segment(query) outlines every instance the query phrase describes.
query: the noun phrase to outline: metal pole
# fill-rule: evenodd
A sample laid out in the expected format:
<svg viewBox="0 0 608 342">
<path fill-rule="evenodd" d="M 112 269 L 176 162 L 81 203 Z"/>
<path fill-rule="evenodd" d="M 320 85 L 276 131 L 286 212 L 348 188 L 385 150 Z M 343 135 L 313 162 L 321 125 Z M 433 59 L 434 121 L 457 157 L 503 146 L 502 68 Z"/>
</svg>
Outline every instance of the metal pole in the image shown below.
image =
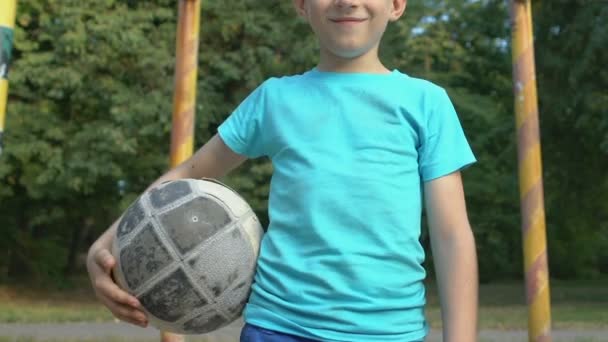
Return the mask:
<svg viewBox="0 0 608 342">
<path fill-rule="evenodd" d="M 15 23 L 16 11 L 16 0 L 2 0 L 0 3 L 0 155 L 2 154 L 3 148 L 3 140 L 4 128 L 8 95 L 8 73 L 11 57 L 13 38 L 13 31 Z"/>
<path fill-rule="evenodd" d="M 171 166 L 176 166 L 191 156 L 193 152 L 194 119 L 196 96 L 197 68 L 198 58 L 200 14 L 200 0 L 179 0 L 179 14 L 177 36 L 175 82 L 171 145 Z"/>
<path fill-rule="evenodd" d="M 176 63 L 174 91 L 174 98 L 172 120 L 171 153 L 170 159 L 171 167 L 177 166 L 192 155 L 194 143 L 194 125 L 196 94 L 200 15 L 201 0 L 179 0 L 178 25 L 176 43 Z M 167 332 L 161 332 L 161 342 L 182 342 L 186 340 L 183 336 Z"/>
<path fill-rule="evenodd" d="M 513 74 L 518 145 L 518 155 L 520 194 L 522 221 L 523 246 L 527 301 L 529 313 L 528 322 L 529 342 L 551 341 L 551 322 L 549 280 L 546 244 L 546 234 L 540 141 L 539 134 L 538 106 L 533 37 L 531 0 L 511 0 Z"/>
</svg>

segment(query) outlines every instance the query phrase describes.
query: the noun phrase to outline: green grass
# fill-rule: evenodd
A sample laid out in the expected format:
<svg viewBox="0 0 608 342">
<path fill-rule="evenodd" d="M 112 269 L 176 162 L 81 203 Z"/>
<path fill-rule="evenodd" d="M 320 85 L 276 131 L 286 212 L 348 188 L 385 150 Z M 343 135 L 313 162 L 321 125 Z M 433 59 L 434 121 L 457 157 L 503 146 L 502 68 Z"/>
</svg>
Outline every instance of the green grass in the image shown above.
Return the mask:
<svg viewBox="0 0 608 342">
<path fill-rule="evenodd" d="M 552 306 L 552 327 L 558 329 L 608 329 L 608 304 L 588 304 L 566 305 L 557 304 Z M 495 329 L 499 330 L 522 329 L 527 329 L 527 308 L 523 305 L 511 305 L 509 306 L 481 306 L 479 310 L 479 325 L 481 329 Z M 435 306 L 431 306 L 427 311 L 427 317 L 432 328 L 441 328 L 440 309 Z"/>
<path fill-rule="evenodd" d="M 99 322 L 112 320 L 112 315 L 107 309 L 95 303 L 84 303 L 80 304 L 69 302 L 43 303 L 27 302 L 20 302 L 16 303 L 8 302 L 0 303 L 0 322 L 5 323 L 35 323 L 52 322 L 56 323 L 75 322 Z"/>
<path fill-rule="evenodd" d="M 27 289 L 5 286 L 0 286 L 0 323 L 47 323 L 111 321 L 113 318 L 107 309 L 97 303 L 87 282 L 83 281 L 76 289 L 51 291 L 40 289 Z M 559 329 L 608 329 L 608 287 L 605 282 L 563 282 L 553 281 L 551 285 L 552 309 L 552 327 Z M 511 282 L 496 284 L 485 284 L 480 286 L 480 307 L 479 312 L 481 329 L 527 329 L 527 309 L 525 305 L 525 295 L 522 283 Z M 428 288 L 428 300 L 427 315 L 431 327 L 438 328 L 442 325 L 436 287 L 431 284 Z"/>
<path fill-rule="evenodd" d="M 585 329 L 589 328 L 608 329 L 608 290 L 607 281 L 551 281 L 551 302 L 552 327 L 559 329 Z M 526 329 L 528 316 L 523 283 L 511 282 L 505 282 L 496 284 L 481 284 L 480 289 L 479 326 L 483 329 Z M 437 290 L 434 285 L 428 285 L 428 298 L 427 317 L 432 328 L 441 327 L 440 311 Z"/>
<path fill-rule="evenodd" d="M 68 280 L 73 284 L 73 288 L 63 289 L 57 289 L 50 286 L 44 287 L 24 286 L 20 284 L 0 285 L 0 323 L 47 323 L 81 322 L 110 321 L 112 317 L 111 313 L 97 302 L 87 279 L 82 277 Z"/>
</svg>

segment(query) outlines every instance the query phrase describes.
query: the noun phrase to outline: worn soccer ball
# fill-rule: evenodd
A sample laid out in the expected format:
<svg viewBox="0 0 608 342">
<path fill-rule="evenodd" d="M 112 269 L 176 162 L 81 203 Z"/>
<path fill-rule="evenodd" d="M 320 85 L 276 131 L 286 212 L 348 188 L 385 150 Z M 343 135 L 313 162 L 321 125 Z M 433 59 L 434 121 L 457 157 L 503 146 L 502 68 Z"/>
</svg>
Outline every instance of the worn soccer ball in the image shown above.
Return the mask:
<svg viewBox="0 0 608 342">
<path fill-rule="evenodd" d="M 230 323 L 240 316 L 249 295 L 263 230 L 256 216 L 248 204 L 234 191 L 217 181 L 206 179 L 183 179 L 165 183 L 142 194 L 126 211 L 119 223 L 113 246 L 113 253 L 118 262 L 114 270 L 115 280 L 121 287 L 138 298 L 147 313 L 150 324 L 162 330 L 182 334 L 201 334 L 211 332 Z"/>
</svg>

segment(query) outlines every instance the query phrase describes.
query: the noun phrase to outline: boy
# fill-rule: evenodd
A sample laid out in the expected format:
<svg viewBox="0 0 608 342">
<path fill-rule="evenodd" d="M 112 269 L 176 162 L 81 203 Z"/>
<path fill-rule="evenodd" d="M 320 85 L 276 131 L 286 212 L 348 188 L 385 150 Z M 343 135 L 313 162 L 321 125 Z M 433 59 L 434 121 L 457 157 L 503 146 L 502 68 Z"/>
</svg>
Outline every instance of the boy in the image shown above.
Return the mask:
<svg viewBox="0 0 608 342">
<path fill-rule="evenodd" d="M 397 20 L 405 10 L 407 0 L 293 0 L 298 14 L 309 22 L 320 43 L 320 61 L 316 68 L 303 74 L 267 80 L 246 99 L 218 129 L 218 133 L 190 159 L 158 179 L 154 184 L 177 178 L 221 177 L 250 157 L 268 156 L 274 162 L 269 201 L 269 228 L 263 239 L 252 291 L 244 315 L 246 323 L 240 341 L 423 341 L 428 331 L 424 316 L 424 252 L 419 242 L 422 199 L 426 208 L 442 307 L 444 341 L 468 342 L 476 339 L 477 303 L 477 271 L 474 239 L 468 222 L 459 170 L 475 161 L 452 105 L 444 90 L 430 83 L 385 68 L 378 58 L 378 46 L 388 22 Z M 145 326 L 146 320 L 135 298 L 120 290 L 108 275 L 115 262 L 109 251 L 115 223 L 91 246 L 87 265 L 97 296 L 120 319 Z"/>
</svg>

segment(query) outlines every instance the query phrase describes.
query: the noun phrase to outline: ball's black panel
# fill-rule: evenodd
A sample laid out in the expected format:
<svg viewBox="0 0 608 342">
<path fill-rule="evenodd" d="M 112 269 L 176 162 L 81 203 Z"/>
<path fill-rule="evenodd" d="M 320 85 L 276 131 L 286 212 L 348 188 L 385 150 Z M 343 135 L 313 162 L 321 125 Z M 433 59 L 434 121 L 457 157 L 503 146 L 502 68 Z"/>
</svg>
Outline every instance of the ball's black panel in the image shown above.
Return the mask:
<svg viewBox="0 0 608 342">
<path fill-rule="evenodd" d="M 250 265 L 254 263 L 253 257 L 250 252 L 250 245 L 243 235 L 240 229 L 235 229 L 228 234 L 224 234 L 212 244 L 208 246 L 187 262 L 194 269 L 203 271 L 196 283 L 206 286 L 215 297 L 219 297 L 226 289 L 232 286 L 237 279 L 245 277 L 252 272 Z"/>
<path fill-rule="evenodd" d="M 121 220 L 117 229 L 117 236 L 119 239 L 123 236 L 129 233 L 145 218 L 145 214 L 141 204 L 139 197 L 127 210 L 123 216 Z"/>
<path fill-rule="evenodd" d="M 177 270 L 158 282 L 147 292 L 140 297 L 141 304 L 153 315 L 163 320 L 170 322 L 175 322 L 193 309 L 207 304 L 206 300 L 198 294 L 181 268 Z"/>
<path fill-rule="evenodd" d="M 158 208 L 162 208 L 185 196 L 189 195 L 192 191 L 189 185 L 186 181 L 174 181 L 159 189 L 152 189 L 150 192 L 150 201 L 153 207 Z"/>
<path fill-rule="evenodd" d="M 207 198 L 197 197 L 161 215 L 160 219 L 163 228 L 175 244 L 180 252 L 184 254 L 191 250 L 210 237 L 214 235 L 232 221 L 224 208 L 217 203 Z"/>
<path fill-rule="evenodd" d="M 200 334 L 210 332 L 215 330 L 228 323 L 224 318 L 216 313 L 204 313 L 199 315 L 184 323 L 183 327 L 186 332 L 194 334 Z"/>
<path fill-rule="evenodd" d="M 132 241 L 121 250 L 120 255 L 121 266 L 124 277 L 128 285 L 131 289 L 135 289 L 157 274 L 159 270 L 171 263 L 172 259 L 170 255 L 160 240 L 151 224 L 147 224 L 133 239 Z"/>
</svg>

